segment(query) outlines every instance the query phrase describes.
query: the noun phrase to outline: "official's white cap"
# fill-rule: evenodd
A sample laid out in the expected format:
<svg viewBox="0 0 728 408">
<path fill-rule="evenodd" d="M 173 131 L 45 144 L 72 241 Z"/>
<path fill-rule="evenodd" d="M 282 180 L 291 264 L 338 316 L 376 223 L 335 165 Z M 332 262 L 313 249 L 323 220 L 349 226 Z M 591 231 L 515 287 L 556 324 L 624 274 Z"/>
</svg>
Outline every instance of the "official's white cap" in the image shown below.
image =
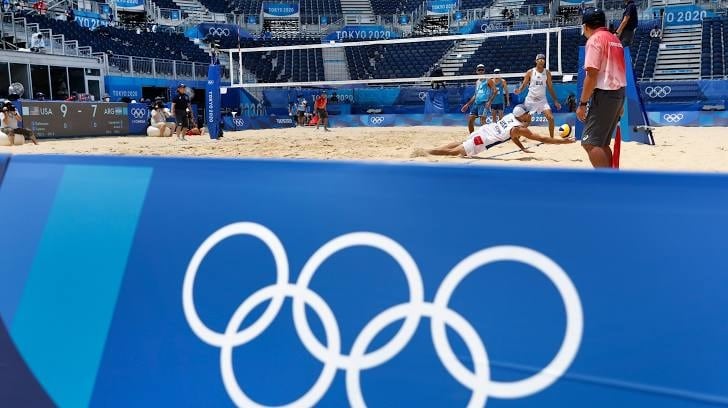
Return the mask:
<svg viewBox="0 0 728 408">
<path fill-rule="evenodd" d="M 513 110 L 513 112 L 514 116 L 519 117 L 527 113 L 528 113 L 524 105 L 520 104 L 516 106 L 515 106 Z"/>
</svg>

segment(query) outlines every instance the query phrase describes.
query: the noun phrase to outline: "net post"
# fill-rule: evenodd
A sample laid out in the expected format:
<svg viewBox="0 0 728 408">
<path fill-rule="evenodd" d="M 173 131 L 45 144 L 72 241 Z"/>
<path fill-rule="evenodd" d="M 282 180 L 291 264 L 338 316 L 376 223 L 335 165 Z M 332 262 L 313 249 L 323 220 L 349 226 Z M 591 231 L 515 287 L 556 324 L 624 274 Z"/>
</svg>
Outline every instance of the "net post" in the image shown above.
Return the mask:
<svg viewBox="0 0 728 408">
<path fill-rule="evenodd" d="M 562 30 L 557 31 L 557 66 L 558 72 L 563 73 L 562 60 Z"/>
<path fill-rule="evenodd" d="M 577 101 L 581 102 L 581 96 L 583 88 L 583 83 L 585 75 L 585 71 L 583 67 L 585 60 L 585 46 L 580 46 L 578 51 L 577 80 L 577 90 L 576 95 Z M 578 119 L 575 124 L 575 136 L 576 140 L 581 140 L 583 131 L 584 124 Z"/>
<path fill-rule="evenodd" d="M 621 141 L 622 140 L 621 133 L 621 126 L 618 124 L 616 132 L 613 155 L 612 156 L 612 160 L 611 167 L 615 169 L 619 169 L 620 165 Z"/>
<path fill-rule="evenodd" d="M 228 50 L 229 60 L 230 74 L 231 78 L 230 79 L 231 85 L 235 85 L 235 75 L 233 67 L 233 63 L 234 61 L 233 56 L 233 52 L 232 50 Z"/>
<path fill-rule="evenodd" d="M 238 59 L 239 57 L 238 65 L 238 69 L 239 83 L 242 85 L 244 83 L 243 74 L 243 60 L 242 53 L 239 49 L 238 52 Z"/>
<path fill-rule="evenodd" d="M 550 32 L 546 32 L 546 48 L 545 52 L 546 56 L 545 67 L 548 71 L 549 70 L 550 52 Z"/>
</svg>

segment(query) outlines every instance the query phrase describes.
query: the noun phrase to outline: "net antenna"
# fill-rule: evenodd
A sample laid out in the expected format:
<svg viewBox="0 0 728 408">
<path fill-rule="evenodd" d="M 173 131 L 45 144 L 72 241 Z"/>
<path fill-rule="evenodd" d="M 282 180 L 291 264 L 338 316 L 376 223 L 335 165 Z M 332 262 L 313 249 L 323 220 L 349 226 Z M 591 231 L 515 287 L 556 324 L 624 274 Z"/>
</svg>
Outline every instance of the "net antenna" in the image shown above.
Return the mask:
<svg viewBox="0 0 728 408">
<path fill-rule="evenodd" d="M 228 49 L 221 50 L 229 58 L 231 70 L 231 88 L 338 87 L 350 85 L 396 85 L 409 83 L 426 84 L 437 82 L 474 81 L 484 76 L 475 74 L 475 66 L 480 63 L 486 64 L 486 76 L 491 76 L 494 68 L 500 68 L 502 78 L 521 78 L 526 70 L 534 66 L 535 54 L 531 56 L 531 49 L 546 54 L 546 66 L 555 77 L 564 75 L 564 55 L 561 44 L 566 33 L 577 38 L 579 34 L 578 27 L 555 27 L 528 30 L 394 39 L 383 39 L 354 42 L 334 42 L 315 44 Z M 435 64 L 439 63 L 444 72 L 444 76 L 430 76 Z"/>
</svg>

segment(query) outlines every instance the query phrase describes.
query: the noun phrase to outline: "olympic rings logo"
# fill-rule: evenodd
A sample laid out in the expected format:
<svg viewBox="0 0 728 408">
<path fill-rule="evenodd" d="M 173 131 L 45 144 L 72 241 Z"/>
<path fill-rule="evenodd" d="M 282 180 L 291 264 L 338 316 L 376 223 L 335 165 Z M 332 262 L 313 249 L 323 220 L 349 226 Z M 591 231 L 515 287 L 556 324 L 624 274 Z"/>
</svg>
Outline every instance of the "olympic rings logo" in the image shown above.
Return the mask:
<svg viewBox="0 0 728 408">
<path fill-rule="evenodd" d="M 130 111 L 133 118 L 137 119 L 141 119 L 146 117 L 147 115 L 147 109 L 145 108 L 131 108 Z"/>
<path fill-rule="evenodd" d="M 241 118 L 235 118 L 234 117 L 233 122 L 236 127 L 241 127 L 241 128 L 245 126 L 245 121 Z"/>
<path fill-rule="evenodd" d="M 230 35 L 230 31 L 228 28 L 216 27 L 210 27 L 208 30 L 208 35 L 222 37 L 229 37 Z"/>
<path fill-rule="evenodd" d="M 426 100 L 426 96 L 427 96 L 426 92 L 419 92 L 418 96 L 420 100 L 424 102 Z"/>
<path fill-rule="evenodd" d="M 376 125 L 381 125 L 384 121 L 384 117 L 380 116 L 374 116 L 370 117 L 370 123 Z"/>
<path fill-rule="evenodd" d="M 670 123 L 677 123 L 681 121 L 684 117 L 684 115 L 680 113 L 676 113 L 678 114 L 664 114 L 663 116 L 664 120 Z"/>
<path fill-rule="evenodd" d="M 671 93 L 671 86 L 649 86 L 644 89 L 646 95 L 652 98 L 664 98 Z"/>
<path fill-rule="evenodd" d="M 283 244 L 273 232 L 264 226 L 250 222 L 237 222 L 221 228 L 205 239 L 192 256 L 184 277 L 182 298 L 185 317 L 191 329 L 203 342 L 219 348 L 222 380 L 229 396 L 237 406 L 261 407 L 242 390 L 235 375 L 232 356 L 234 348 L 245 345 L 260 336 L 276 318 L 286 298 L 291 298 L 296 333 L 309 353 L 323 364 L 322 371 L 312 387 L 288 406 L 315 406 L 327 393 L 339 369 L 345 370 L 345 381 L 347 397 L 352 407 L 366 407 L 360 383 L 361 372 L 384 364 L 401 352 L 409 343 L 416 331 L 422 318 L 428 317 L 435 351 L 446 369 L 457 381 L 473 392 L 468 406 L 484 406 L 489 396 L 505 399 L 523 398 L 546 389 L 561 377 L 572 363 L 579 349 L 583 333 L 583 312 L 578 292 L 566 272 L 550 258 L 534 250 L 518 246 L 498 246 L 480 250 L 463 259 L 445 276 L 432 301 L 425 301 L 422 277 L 416 263 L 407 250 L 387 236 L 370 232 L 353 232 L 336 237 L 319 248 L 306 262 L 296 282 L 289 282 L 289 263 Z M 461 314 L 449 308 L 450 299 L 459 284 L 472 272 L 486 265 L 502 261 L 512 261 L 526 264 L 540 271 L 552 282 L 562 298 L 566 314 L 566 328 L 560 348 L 548 365 L 532 376 L 516 381 L 497 381 L 490 378 L 490 366 L 486 349 L 479 334 Z M 342 354 L 339 325 L 333 312 L 323 298 L 308 287 L 319 267 L 331 256 L 348 248 L 361 246 L 375 248 L 389 255 L 398 263 L 405 276 L 409 290 L 409 301 L 386 309 L 369 321 L 355 339 L 349 355 Z M 232 315 L 223 333 L 212 330 L 201 319 L 195 306 L 194 287 L 198 269 L 209 252 L 222 241 L 238 235 L 252 236 L 263 242 L 272 253 L 276 270 L 276 282 L 257 291 L 242 302 Z M 455 354 L 449 343 L 446 326 L 455 331 L 463 340 L 471 355 L 474 371 L 465 366 Z M 403 319 L 401 328 L 388 343 L 368 353 L 372 342 L 386 327 Z M 322 344 L 313 333 L 306 316 L 306 306 L 311 307 L 318 316 L 325 330 L 326 344 Z M 259 319 L 245 328 L 240 327 L 252 311 L 265 302 L 270 302 Z"/>
</svg>

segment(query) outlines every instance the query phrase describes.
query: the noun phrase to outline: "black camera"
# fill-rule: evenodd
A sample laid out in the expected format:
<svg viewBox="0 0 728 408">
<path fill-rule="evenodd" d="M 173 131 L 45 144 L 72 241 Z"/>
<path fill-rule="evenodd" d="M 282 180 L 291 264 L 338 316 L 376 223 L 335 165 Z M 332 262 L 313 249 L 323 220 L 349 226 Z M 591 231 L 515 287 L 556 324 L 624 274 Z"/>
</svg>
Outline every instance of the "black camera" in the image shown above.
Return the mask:
<svg viewBox="0 0 728 408">
<path fill-rule="evenodd" d="M 3 104 L 2 111 L 13 112 L 17 111 L 16 110 L 15 106 L 11 103 L 9 102 L 7 102 Z"/>
<path fill-rule="evenodd" d="M 160 110 L 165 108 L 165 106 L 163 100 L 159 99 L 154 100 L 156 101 L 151 102 L 148 106 L 149 109 L 151 110 L 155 109 Z"/>
</svg>

